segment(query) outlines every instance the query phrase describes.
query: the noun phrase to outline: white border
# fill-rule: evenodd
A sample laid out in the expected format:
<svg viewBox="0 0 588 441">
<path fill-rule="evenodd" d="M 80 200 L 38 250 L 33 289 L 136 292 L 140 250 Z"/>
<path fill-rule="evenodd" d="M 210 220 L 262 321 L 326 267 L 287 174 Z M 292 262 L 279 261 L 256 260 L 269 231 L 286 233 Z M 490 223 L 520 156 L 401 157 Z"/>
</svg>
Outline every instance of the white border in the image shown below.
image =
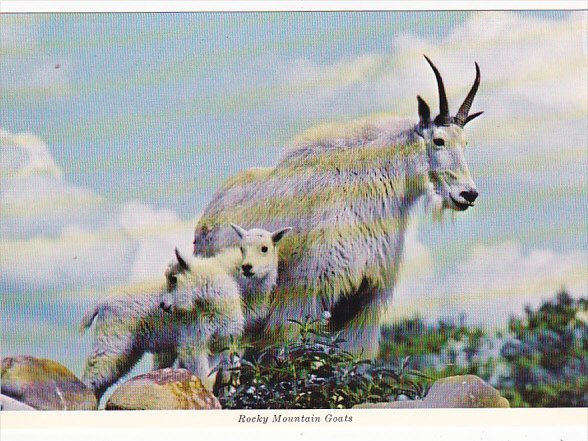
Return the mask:
<svg viewBox="0 0 588 441">
<path fill-rule="evenodd" d="M 583 427 L 587 430 L 587 408 L 522 408 L 492 409 L 488 408 L 468 409 L 367 409 L 333 410 L 322 409 L 292 410 L 263 410 L 161 411 L 3 411 L 0 415 L 3 430 L 41 430 L 66 428 L 75 429 L 88 428 L 139 429 L 203 429 L 228 428 L 248 430 L 295 429 L 341 429 L 378 428 L 383 429 L 495 427 L 520 427 L 565 428 Z M 320 422 L 290 423 L 272 422 L 273 415 L 289 416 L 314 416 L 320 418 Z M 267 423 L 256 422 L 238 423 L 241 415 L 253 418 L 268 417 Z M 327 414 L 343 417 L 347 416 L 347 422 L 328 423 L 325 419 Z"/>
<path fill-rule="evenodd" d="M 392 434 L 409 430 L 411 441 L 438 439 L 467 440 L 504 439 L 506 432 L 511 440 L 547 439 L 540 434 L 549 435 L 549 439 L 558 441 L 561 437 L 553 437 L 559 432 L 567 440 L 585 440 L 588 432 L 586 408 L 570 409 L 452 409 L 336 411 L 337 415 L 351 415 L 354 419 L 352 424 L 330 428 L 324 425 L 310 424 L 297 427 L 287 425 L 282 427 L 257 425 L 247 427 L 237 424 L 238 413 L 298 415 L 300 411 L 203 411 L 109 412 L 2 412 L 0 416 L 2 441 L 30 439 L 59 440 L 84 438 L 89 441 L 93 432 L 102 439 L 121 439 L 105 432 L 141 428 L 142 439 L 161 439 L 161 428 L 169 435 L 182 430 L 205 431 L 216 434 L 238 429 L 240 435 L 235 438 L 247 439 L 255 429 L 255 439 L 276 439 L 276 434 L 283 441 L 290 439 L 286 432 L 292 429 L 297 439 L 303 435 L 319 434 L 321 439 L 330 439 L 337 431 L 345 430 L 336 437 L 341 441 L 347 439 L 343 434 L 354 434 L 352 439 L 357 440 L 356 430 L 360 429 L 366 437 L 381 433 L 389 440 Z M 587 10 L 587 1 L 510 1 L 504 0 L 484 1 L 358 1 L 354 0 L 292 1 L 185 1 L 173 0 L 165 1 L 113 0 L 91 1 L 60 0 L 0 0 L 0 13 L 166 12 L 211 11 L 235 12 L 270 11 L 339 11 L 444 10 Z M 324 415 L 330 411 L 309 409 L 308 414 Z M 452 432 L 449 438 L 440 437 L 443 432 Z M 33 437 L 33 430 L 42 437 Z M 102 434 L 98 428 L 107 428 Z"/>
</svg>

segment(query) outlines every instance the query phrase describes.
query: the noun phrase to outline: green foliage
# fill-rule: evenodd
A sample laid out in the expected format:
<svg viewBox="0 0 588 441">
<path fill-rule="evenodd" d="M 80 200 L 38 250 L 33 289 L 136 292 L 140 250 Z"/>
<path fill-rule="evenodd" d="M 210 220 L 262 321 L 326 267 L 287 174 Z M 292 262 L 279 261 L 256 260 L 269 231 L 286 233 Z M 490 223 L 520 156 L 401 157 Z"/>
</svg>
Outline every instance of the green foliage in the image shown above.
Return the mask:
<svg viewBox="0 0 588 441">
<path fill-rule="evenodd" d="M 508 326 L 515 338 L 514 343 L 503 351 L 503 355 L 509 362 L 512 368 L 512 384 L 505 388 L 505 396 L 512 396 L 521 406 L 544 407 L 567 407 L 588 406 L 588 325 L 585 320 L 577 319 L 582 314 L 586 314 L 588 299 L 575 300 L 563 289 L 551 300 L 546 302 L 536 310 L 526 307 L 524 318 L 512 318 Z"/>
<path fill-rule="evenodd" d="M 404 356 L 414 356 L 424 354 L 440 354 L 449 342 L 467 340 L 469 346 L 473 350 L 480 345 L 481 340 L 486 336 L 482 328 L 472 328 L 465 325 L 463 314 L 458 325 L 442 319 L 435 325 L 425 324 L 421 318 L 415 317 L 383 329 L 383 344 L 381 354 L 382 359 Z"/>
<path fill-rule="evenodd" d="M 340 348 L 343 342 L 338 334 L 331 334 L 320 320 L 311 320 L 307 318 L 303 321 L 290 320 L 300 328 L 298 340 L 284 347 L 269 347 L 251 360 L 241 359 L 241 366 L 232 370 L 233 374 L 230 382 L 222 389 L 220 399 L 223 407 L 233 409 L 301 409 L 324 408 L 350 408 L 359 403 L 397 400 L 401 395 L 410 399 L 422 398 L 428 389 L 428 384 L 421 373 L 408 369 L 408 359 L 402 360 L 397 368 L 375 366 L 373 362 L 356 357 Z"/>
<path fill-rule="evenodd" d="M 507 328 L 489 335 L 481 328 L 467 326 L 463 316 L 455 323 L 446 320 L 429 325 L 417 316 L 383 330 L 382 351 L 378 360 L 373 362 L 356 357 L 341 348 L 343 342 L 338 334 L 329 333 L 324 323 L 318 320 L 293 321 L 299 328 L 299 339 L 284 347 L 270 347 L 253 357 L 241 360 L 241 367 L 231 370 L 231 379 L 220 392 L 220 401 L 226 409 L 258 409 L 349 408 L 358 403 L 423 398 L 432 381 L 449 376 L 467 374 L 477 375 L 498 389 L 513 407 L 569 407 L 588 406 L 588 298 L 576 300 L 563 290 L 535 309 L 526 306 L 522 317 L 511 317 Z"/>
<path fill-rule="evenodd" d="M 453 375 L 470 374 L 478 375 L 497 388 L 513 407 L 565 407 L 588 406 L 588 298 L 576 300 L 563 290 L 536 309 L 526 307 L 523 317 L 511 317 L 508 328 L 493 335 L 487 335 L 483 329 L 465 326 L 462 318 L 457 324 L 444 321 L 434 324 L 426 324 L 418 317 L 403 321 L 384 330 L 381 360 L 407 355 L 411 355 L 411 367 L 420 371 L 435 379 Z"/>
</svg>

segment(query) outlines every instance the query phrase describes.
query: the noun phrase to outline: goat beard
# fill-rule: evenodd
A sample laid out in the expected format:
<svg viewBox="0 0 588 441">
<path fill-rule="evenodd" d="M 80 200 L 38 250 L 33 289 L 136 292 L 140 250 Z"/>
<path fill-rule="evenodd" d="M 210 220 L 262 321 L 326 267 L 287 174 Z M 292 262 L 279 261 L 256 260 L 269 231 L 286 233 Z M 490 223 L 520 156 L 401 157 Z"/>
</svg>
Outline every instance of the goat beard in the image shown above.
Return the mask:
<svg viewBox="0 0 588 441">
<path fill-rule="evenodd" d="M 443 198 L 436 192 L 433 184 L 429 184 L 427 189 L 426 196 L 426 209 L 431 212 L 433 220 L 437 222 L 441 222 L 443 218 Z"/>
</svg>

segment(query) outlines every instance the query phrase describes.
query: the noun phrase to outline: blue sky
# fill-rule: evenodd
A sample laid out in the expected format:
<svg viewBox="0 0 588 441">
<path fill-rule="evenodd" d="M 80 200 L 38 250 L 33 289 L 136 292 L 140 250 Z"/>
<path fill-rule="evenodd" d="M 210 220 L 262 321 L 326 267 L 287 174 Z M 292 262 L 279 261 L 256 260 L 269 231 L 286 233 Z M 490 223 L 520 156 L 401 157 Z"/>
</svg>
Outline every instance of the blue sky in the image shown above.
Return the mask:
<svg viewBox="0 0 588 441">
<path fill-rule="evenodd" d="M 465 152 L 481 195 L 476 207 L 436 225 L 419 207 L 408 235 L 407 252 L 391 318 L 419 312 L 432 318 L 466 311 L 471 320 L 495 327 L 528 302 L 536 304 L 564 285 L 576 295 L 588 295 L 587 190 L 587 13 L 583 12 L 501 12 L 142 14 L 1 15 L 0 109 L 1 183 L 0 247 L 3 351 L 70 357 L 61 342 L 78 345 L 77 323 L 85 308 L 117 287 L 152 277 L 160 277 L 176 245 L 189 250 L 193 228 L 199 214 L 221 183 L 238 169 L 275 164 L 292 138 L 300 131 L 326 121 L 345 121 L 383 111 L 417 119 L 416 94 L 421 94 L 435 110 L 437 99 L 435 79 L 421 54 L 430 55 L 442 72 L 454 113 L 474 79 L 474 60 L 481 65 L 482 83 L 472 110 L 486 113 L 467 127 L 470 145 Z M 79 368 L 84 350 L 71 363 Z"/>
<path fill-rule="evenodd" d="M 193 214 L 184 207 L 194 207 L 194 192 L 202 196 L 195 201 L 200 205 L 210 198 L 195 181 L 195 170 L 204 171 L 203 179 L 223 179 L 246 164 L 272 164 L 285 143 L 297 132 L 319 121 L 359 116 L 379 111 L 396 111 L 391 103 L 373 100 L 373 93 L 349 106 L 330 106 L 334 99 L 360 96 L 362 83 L 367 87 L 382 77 L 393 74 L 399 36 L 419 39 L 433 46 L 465 23 L 472 13 L 327 13 L 305 14 L 271 13 L 216 14 L 113 14 L 4 16 L 3 33 L 8 34 L 3 65 L 3 96 L 2 123 L 12 132 L 26 131 L 41 136 L 69 179 L 102 194 L 111 192 L 114 185 L 124 198 L 137 198 L 161 206 L 170 206 L 188 216 Z M 342 73 L 367 55 L 375 58 L 360 71 L 361 78 L 347 82 L 335 77 L 339 90 L 329 99 L 308 107 L 304 101 L 320 91 L 322 71 L 343 63 Z M 205 160 L 211 150 L 232 160 L 210 168 Z M 463 55 L 464 67 L 476 57 L 474 49 Z M 174 159 L 172 167 L 160 159 L 164 150 Z M 570 12 L 551 13 L 552 20 L 563 20 Z M 464 88 L 472 75 L 460 79 L 455 86 Z M 172 192 L 178 178 L 185 184 Z M 249 151 L 246 158 L 240 154 L 241 148 Z M 422 59 L 409 61 L 416 66 Z M 88 163 L 95 172 L 88 172 Z"/>
</svg>

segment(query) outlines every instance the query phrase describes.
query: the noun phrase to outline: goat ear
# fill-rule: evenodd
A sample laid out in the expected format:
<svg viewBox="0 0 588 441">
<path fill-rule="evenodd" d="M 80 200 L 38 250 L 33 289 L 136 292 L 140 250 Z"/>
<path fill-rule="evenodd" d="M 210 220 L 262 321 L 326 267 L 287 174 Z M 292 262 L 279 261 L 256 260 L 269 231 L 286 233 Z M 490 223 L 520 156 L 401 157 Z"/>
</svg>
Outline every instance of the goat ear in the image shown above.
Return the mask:
<svg viewBox="0 0 588 441">
<path fill-rule="evenodd" d="M 282 238 L 285 234 L 292 230 L 292 228 L 291 227 L 287 227 L 275 231 L 271 234 L 272 240 L 274 244 L 277 244 Z"/>
<path fill-rule="evenodd" d="M 418 106 L 419 122 L 421 127 L 425 127 L 431 124 L 431 121 L 430 117 L 431 113 L 428 104 L 422 99 L 420 95 L 417 95 Z"/>
<path fill-rule="evenodd" d="M 189 270 L 189 267 L 186 262 L 182 257 L 179 252 L 177 248 L 175 248 L 175 255 L 182 270 L 187 271 Z"/>
<path fill-rule="evenodd" d="M 242 238 L 246 235 L 247 231 L 241 227 L 235 224 L 230 223 L 231 226 L 240 238 Z"/>
</svg>

